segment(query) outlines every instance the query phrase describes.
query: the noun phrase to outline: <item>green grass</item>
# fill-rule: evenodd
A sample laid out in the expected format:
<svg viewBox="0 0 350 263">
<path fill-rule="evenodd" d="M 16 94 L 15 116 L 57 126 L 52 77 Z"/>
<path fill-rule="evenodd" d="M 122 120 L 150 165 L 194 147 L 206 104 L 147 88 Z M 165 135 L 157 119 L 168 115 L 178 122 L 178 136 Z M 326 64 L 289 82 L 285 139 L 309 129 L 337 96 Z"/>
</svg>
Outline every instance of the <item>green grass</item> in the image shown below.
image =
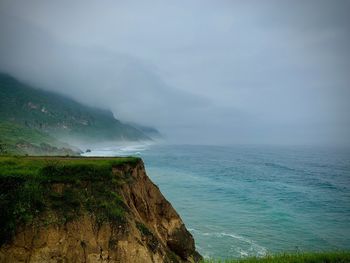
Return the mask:
<svg viewBox="0 0 350 263">
<path fill-rule="evenodd" d="M 76 155 L 78 154 L 71 150 L 69 145 L 59 141 L 46 133 L 39 130 L 14 123 L 9 122 L 5 122 L 0 120 L 0 155 L 9 154 L 13 154 L 24 155 L 26 154 L 37 155 L 43 154 L 48 155 Z"/>
<path fill-rule="evenodd" d="M 338 251 L 334 252 L 304 252 L 292 254 L 283 254 L 269 255 L 265 257 L 260 258 L 256 257 L 251 257 L 239 259 L 216 260 L 212 259 L 208 259 L 201 262 L 202 263 L 350 263 L 350 252 Z"/>
<path fill-rule="evenodd" d="M 114 158 L 96 157 L 92 158 L 76 157 L 48 157 L 44 156 L 40 157 L 20 156 L 0 156 L 0 177 L 20 177 L 28 179 L 28 177 L 33 177 L 40 179 L 58 181 L 76 179 L 85 179 L 94 180 L 100 176 L 106 176 L 106 172 L 111 170 L 114 166 L 118 166 L 124 164 L 137 164 L 140 159 L 136 157 L 122 157 Z"/>
<path fill-rule="evenodd" d="M 124 216 L 127 210 L 119 194 L 120 186 L 130 181 L 130 176 L 127 167 L 134 167 L 141 159 L 133 157 L 112 158 L 53 157 L 19 157 L 1 156 L 0 161 L 0 244 L 8 242 L 16 232 L 18 226 L 29 224 L 48 224 L 53 223 L 64 224 L 85 213 L 94 216 L 98 225 L 107 221 L 120 224 L 124 223 Z M 117 167 L 125 166 L 125 172 L 119 173 L 112 171 Z"/>
<path fill-rule="evenodd" d="M 41 143 L 50 143 L 57 142 L 58 144 L 57 140 L 46 134 L 37 130 L 28 128 L 24 126 L 13 123 L 7 122 L 0 122 L 0 129 L 1 139 L 6 142 L 10 144 L 14 144 L 19 141 L 30 141 L 34 144 L 38 145 Z"/>
<path fill-rule="evenodd" d="M 0 73 L 0 122 L 9 122 L 23 126 L 27 128 L 43 132 L 54 136 L 58 138 L 74 138 L 74 141 L 103 141 L 124 139 L 131 140 L 145 140 L 149 138 L 139 130 L 129 125 L 123 123 L 114 118 L 113 114 L 109 111 L 87 106 L 79 103 L 71 99 L 55 93 L 37 89 L 20 82 L 6 74 Z"/>
</svg>

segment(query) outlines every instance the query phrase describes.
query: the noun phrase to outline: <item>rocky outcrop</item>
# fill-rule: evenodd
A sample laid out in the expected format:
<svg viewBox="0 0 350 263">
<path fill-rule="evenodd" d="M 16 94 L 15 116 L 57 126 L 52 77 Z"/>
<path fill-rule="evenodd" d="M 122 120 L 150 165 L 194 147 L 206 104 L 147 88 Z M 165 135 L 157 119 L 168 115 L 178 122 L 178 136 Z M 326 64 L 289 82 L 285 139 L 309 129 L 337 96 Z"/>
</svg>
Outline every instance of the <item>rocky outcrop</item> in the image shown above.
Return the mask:
<svg viewBox="0 0 350 263">
<path fill-rule="evenodd" d="M 132 263 L 143 262 L 198 262 L 201 257 L 196 251 L 193 237 L 186 229 L 184 223 L 171 205 L 164 197 L 158 188 L 146 175 L 143 163 L 140 159 L 136 165 L 125 165 L 114 167 L 112 173 L 115 178 L 125 178 L 124 183 L 120 183 L 120 180 L 115 180 L 115 188 L 120 196 L 125 212 L 124 220 L 116 220 L 98 221 L 95 215 L 83 209 L 79 212 L 79 216 L 61 223 L 58 212 L 50 211 L 40 214 L 40 218 L 35 220 L 30 224 L 26 224 L 18 227 L 14 236 L 10 241 L 2 245 L 0 251 L 0 262 L 128 262 Z M 58 195 L 73 186 L 69 184 L 62 183 L 57 184 L 52 183 L 49 190 Z M 86 182 L 84 190 L 92 195 L 97 192 L 89 192 L 90 184 Z"/>
</svg>

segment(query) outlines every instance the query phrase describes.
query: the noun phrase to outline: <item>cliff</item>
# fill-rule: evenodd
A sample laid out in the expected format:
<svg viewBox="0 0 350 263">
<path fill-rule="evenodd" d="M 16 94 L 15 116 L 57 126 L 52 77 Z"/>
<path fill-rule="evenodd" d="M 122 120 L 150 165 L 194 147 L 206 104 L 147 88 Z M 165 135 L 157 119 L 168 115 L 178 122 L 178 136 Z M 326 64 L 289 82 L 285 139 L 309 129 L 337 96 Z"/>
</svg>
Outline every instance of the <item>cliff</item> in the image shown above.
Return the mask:
<svg viewBox="0 0 350 263">
<path fill-rule="evenodd" d="M 1 196 L 0 200 L 1 216 L 1 234 L 0 262 L 192 262 L 198 262 L 201 257 L 196 251 L 193 237 L 187 230 L 182 220 L 171 205 L 147 176 L 141 159 L 135 158 L 80 158 L 0 157 L 0 180 Z"/>
</svg>

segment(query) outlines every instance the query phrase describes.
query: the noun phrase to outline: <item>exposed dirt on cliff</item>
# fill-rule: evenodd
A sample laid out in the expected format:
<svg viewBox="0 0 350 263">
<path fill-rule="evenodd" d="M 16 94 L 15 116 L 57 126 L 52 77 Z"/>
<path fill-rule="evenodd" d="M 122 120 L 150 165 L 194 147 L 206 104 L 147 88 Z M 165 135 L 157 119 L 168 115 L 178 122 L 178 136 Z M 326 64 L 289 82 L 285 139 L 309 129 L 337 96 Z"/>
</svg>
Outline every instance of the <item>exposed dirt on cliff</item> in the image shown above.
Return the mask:
<svg viewBox="0 0 350 263">
<path fill-rule="evenodd" d="M 193 237 L 186 229 L 181 219 L 169 202 L 163 196 L 156 185 L 152 183 L 145 173 L 143 162 L 141 160 L 135 165 L 125 165 L 114 167 L 112 172 L 115 178 L 123 177 L 123 184 L 118 179 L 115 188 L 122 200 L 126 215 L 120 220 L 99 221 L 95 214 L 81 209 L 78 216 L 69 220 L 61 221 L 62 214 L 52 210 L 42 213 L 30 223 L 17 227 L 16 233 L 10 241 L 2 245 L 0 252 L 0 262 L 124 262 L 128 263 L 147 262 L 198 262 L 201 257 L 196 251 Z M 54 183 L 49 186 L 52 193 L 59 195 L 72 187 L 70 184 L 60 183 Z M 97 193 L 87 190 L 92 187 L 89 182 L 83 184 L 89 194 Z"/>
</svg>

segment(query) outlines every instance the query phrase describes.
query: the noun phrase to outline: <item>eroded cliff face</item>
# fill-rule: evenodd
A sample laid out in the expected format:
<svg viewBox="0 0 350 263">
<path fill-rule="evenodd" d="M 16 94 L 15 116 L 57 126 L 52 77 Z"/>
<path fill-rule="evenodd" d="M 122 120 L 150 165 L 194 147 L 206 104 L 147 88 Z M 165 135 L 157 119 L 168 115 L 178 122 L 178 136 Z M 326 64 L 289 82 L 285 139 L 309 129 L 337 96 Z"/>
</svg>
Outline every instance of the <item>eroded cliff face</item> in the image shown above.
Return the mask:
<svg viewBox="0 0 350 263">
<path fill-rule="evenodd" d="M 121 198 L 126 212 L 123 220 L 99 222 L 94 214 L 82 209 L 78 217 L 60 224 L 60 214 L 53 211 L 46 211 L 31 223 L 18 227 L 15 235 L 10 241 L 2 245 L 0 252 L 0 262 L 128 262 L 132 263 L 143 262 L 198 262 L 201 257 L 196 251 L 193 237 L 186 229 L 183 222 L 172 206 L 163 196 L 156 185 L 152 183 L 145 173 L 143 162 L 141 160 L 135 165 L 124 165 L 117 167 L 113 167 L 113 176 L 127 178 L 125 183 L 116 183 L 115 188 Z M 69 184 L 61 183 L 53 183 L 50 187 L 50 191 L 58 195 L 73 186 Z M 85 183 L 86 191 L 91 195 L 97 192 L 89 192 L 90 184 Z"/>
</svg>

